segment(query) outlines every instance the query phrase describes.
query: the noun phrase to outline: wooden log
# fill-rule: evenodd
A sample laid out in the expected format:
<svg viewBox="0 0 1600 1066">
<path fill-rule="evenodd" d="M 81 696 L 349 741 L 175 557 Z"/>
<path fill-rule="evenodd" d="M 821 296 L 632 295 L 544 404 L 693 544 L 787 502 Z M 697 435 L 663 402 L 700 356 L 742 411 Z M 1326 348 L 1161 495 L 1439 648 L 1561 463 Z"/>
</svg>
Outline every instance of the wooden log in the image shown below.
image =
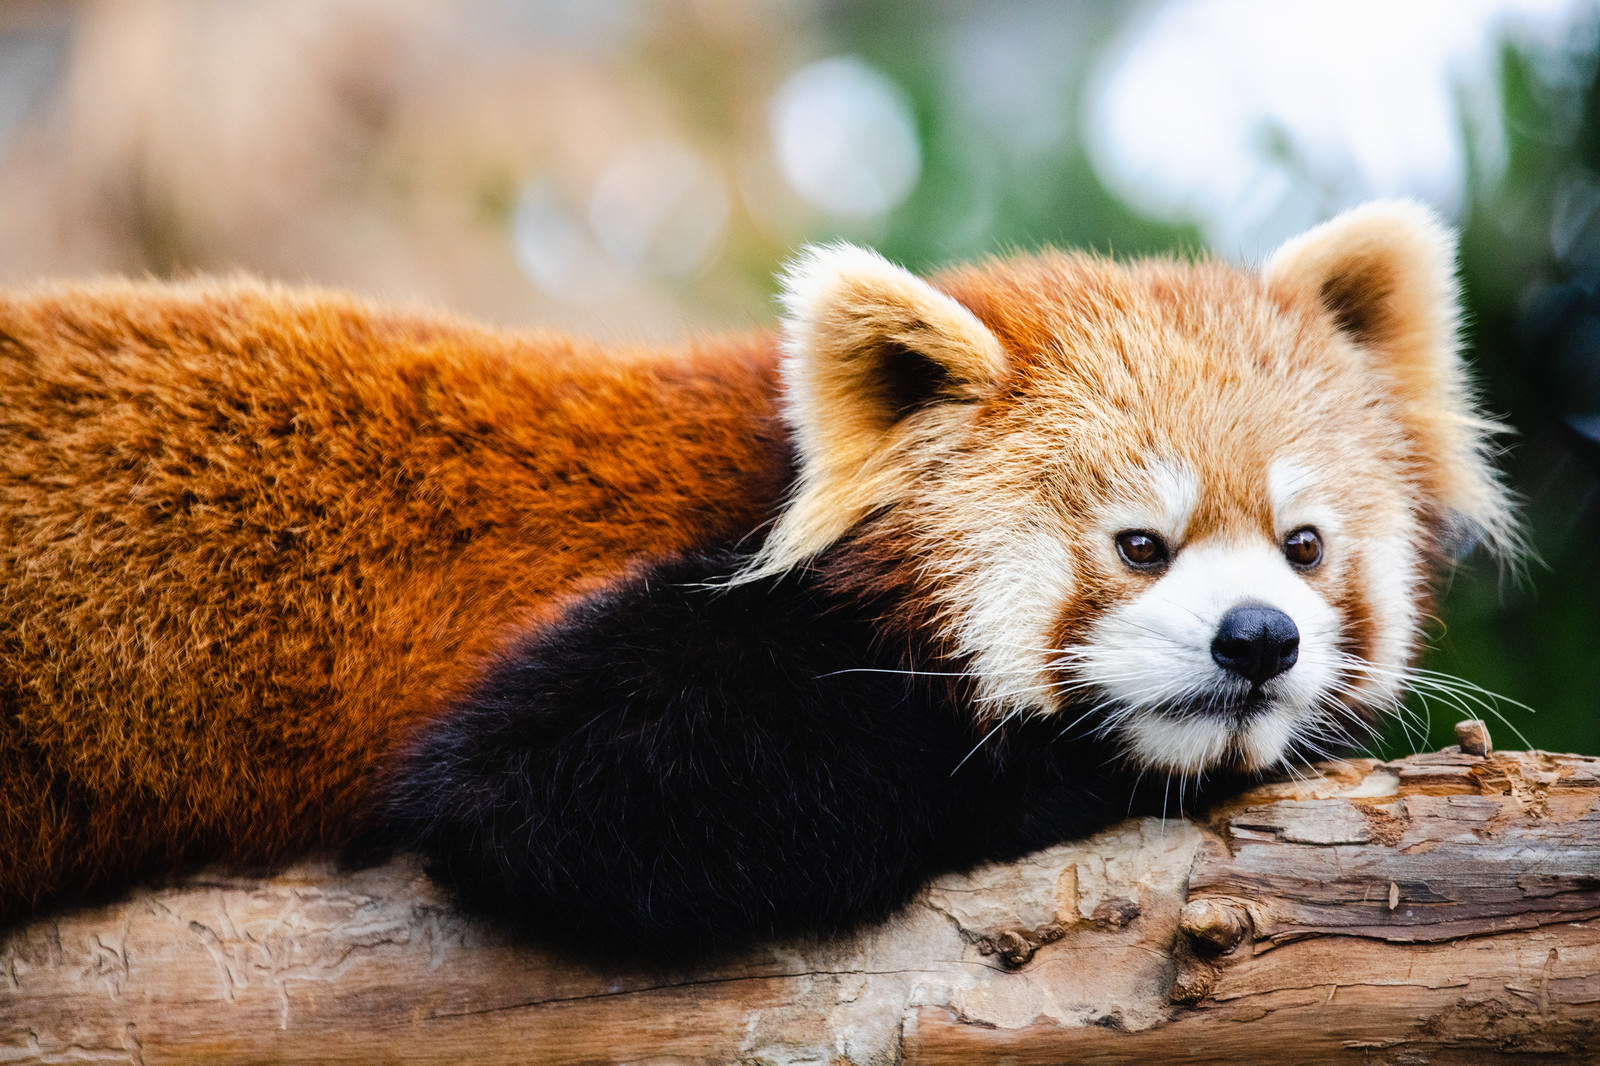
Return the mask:
<svg viewBox="0 0 1600 1066">
<path fill-rule="evenodd" d="M 577 958 L 505 941 L 494 928 L 462 919 L 410 861 L 346 873 L 312 862 L 268 879 L 205 875 L 98 908 L 44 917 L 0 936 L 0 1062 L 814 1063 L 1147 1062 L 1447 1063 L 1600 1061 L 1600 759 L 1529 752 L 1470 756 L 1455 750 L 1388 763 L 1366 760 L 1330 765 L 1322 777 L 1264 787 L 1212 811 L 1204 822 L 1143 820 L 1012 863 L 940 879 L 894 920 L 841 940 L 763 944 L 699 967 L 645 969 L 599 955 Z"/>
</svg>

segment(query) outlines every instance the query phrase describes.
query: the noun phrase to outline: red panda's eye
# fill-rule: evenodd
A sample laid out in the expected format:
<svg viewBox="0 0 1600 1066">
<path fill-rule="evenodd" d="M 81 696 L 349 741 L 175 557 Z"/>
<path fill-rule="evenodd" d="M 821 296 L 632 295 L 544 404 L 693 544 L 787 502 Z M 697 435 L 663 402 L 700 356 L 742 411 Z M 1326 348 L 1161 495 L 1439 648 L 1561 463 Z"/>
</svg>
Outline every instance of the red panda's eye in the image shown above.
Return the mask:
<svg viewBox="0 0 1600 1066">
<path fill-rule="evenodd" d="M 1165 543 L 1158 535 L 1147 531 L 1134 530 L 1121 532 L 1116 535 L 1115 541 L 1119 556 L 1129 567 L 1139 570 L 1153 570 L 1163 566 L 1169 561 L 1169 551 Z"/>
<path fill-rule="evenodd" d="M 1312 527 L 1302 527 L 1290 533 L 1284 540 L 1284 553 L 1286 558 L 1293 566 L 1303 569 L 1309 569 L 1319 564 L 1323 557 L 1323 545 L 1319 533 Z"/>
</svg>

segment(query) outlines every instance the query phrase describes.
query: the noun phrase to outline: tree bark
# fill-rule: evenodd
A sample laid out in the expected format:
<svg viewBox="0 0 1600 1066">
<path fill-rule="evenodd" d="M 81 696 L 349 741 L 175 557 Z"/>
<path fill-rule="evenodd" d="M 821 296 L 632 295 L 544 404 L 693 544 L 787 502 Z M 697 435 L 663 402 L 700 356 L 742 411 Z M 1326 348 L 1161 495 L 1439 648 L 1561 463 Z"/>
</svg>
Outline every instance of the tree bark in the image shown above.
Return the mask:
<svg viewBox="0 0 1600 1066">
<path fill-rule="evenodd" d="M 268 879 L 202 876 L 102 907 L 47 917 L 0 935 L 0 1062 L 815 1063 L 1144 1062 L 1447 1063 L 1600 1061 L 1600 759 L 1529 752 L 1473 756 L 1454 750 L 1387 763 L 1364 759 L 1325 767 L 1323 776 L 1265 787 L 1211 811 L 1202 822 L 1143 820 L 1012 863 L 939 879 L 894 920 L 839 941 L 768 943 L 700 967 L 649 971 L 601 956 L 576 958 L 504 941 L 493 928 L 461 918 L 410 861 L 347 873 L 309 863 Z"/>
</svg>

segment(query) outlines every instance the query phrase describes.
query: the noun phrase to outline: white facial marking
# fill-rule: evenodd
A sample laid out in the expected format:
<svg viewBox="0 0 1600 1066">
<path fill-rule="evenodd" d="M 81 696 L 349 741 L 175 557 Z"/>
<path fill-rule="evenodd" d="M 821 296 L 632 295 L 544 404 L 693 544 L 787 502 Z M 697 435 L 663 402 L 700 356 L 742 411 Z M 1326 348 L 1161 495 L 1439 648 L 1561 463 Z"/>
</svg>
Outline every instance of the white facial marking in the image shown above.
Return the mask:
<svg viewBox="0 0 1600 1066">
<path fill-rule="evenodd" d="M 979 704 L 985 716 L 998 718 L 1010 713 L 1042 713 L 1059 709 L 1061 702 L 1053 670 L 1055 655 L 1049 651 L 1061 605 L 1071 596 L 1074 574 L 1071 551 L 1047 519 L 1035 524 L 1003 523 L 973 534 L 964 551 L 975 563 L 974 570 L 942 585 L 954 591 L 954 631 L 959 652 L 971 656 Z M 1117 529 L 1181 530 L 1199 501 L 1199 481 L 1192 472 L 1174 462 L 1154 462 L 1131 480 L 1117 507 Z"/>
<path fill-rule="evenodd" d="M 1413 637 L 1419 625 L 1414 588 L 1421 580 L 1416 555 L 1400 537 L 1386 536 L 1369 540 L 1360 545 L 1361 579 L 1375 634 L 1369 659 L 1382 670 L 1359 677 L 1357 684 L 1379 704 L 1392 703 L 1400 697 L 1402 672 L 1411 658 Z"/>
<path fill-rule="evenodd" d="M 1218 764 L 1227 754 L 1232 740 L 1226 730 L 1217 728 L 1217 723 L 1201 717 L 1182 719 L 1149 714 L 1140 714 L 1128 719 L 1121 731 L 1135 759 L 1141 764 L 1184 776 L 1193 776 Z"/>
<path fill-rule="evenodd" d="M 1275 527 L 1280 539 L 1296 529 L 1308 526 L 1316 528 L 1326 542 L 1340 533 L 1342 527 L 1335 509 L 1322 499 L 1318 490 L 1327 482 L 1310 467 L 1290 458 L 1279 458 L 1270 465 L 1267 473 L 1268 499 L 1271 504 Z"/>
<path fill-rule="evenodd" d="M 1226 751 L 1248 768 L 1265 768 L 1281 758 L 1297 727 L 1315 715 L 1338 678 L 1337 651 L 1339 619 L 1336 611 L 1290 566 L 1276 546 L 1265 541 L 1245 544 L 1201 543 L 1182 549 L 1167 572 L 1138 597 L 1109 611 L 1094 625 L 1089 641 L 1074 656 L 1078 676 L 1113 702 L 1107 724 L 1126 742 L 1133 757 L 1144 765 L 1179 773 L 1193 773 L 1214 766 Z M 1273 607 L 1289 616 L 1301 636 L 1296 664 L 1260 685 L 1261 703 L 1241 718 L 1227 712 L 1249 691 L 1247 683 L 1227 671 L 1212 658 L 1212 641 L 1225 614 L 1242 603 Z"/>
<path fill-rule="evenodd" d="M 1013 712 L 1039 712 L 1056 706 L 1047 654 L 1060 605 L 1070 597 L 1073 579 L 1072 557 L 1059 535 L 1043 529 L 994 528 L 974 534 L 964 550 L 976 569 L 957 580 L 942 583 L 959 597 L 951 605 L 958 652 L 971 656 L 980 711 L 986 717 L 998 718 Z"/>
<path fill-rule="evenodd" d="M 1267 478 L 1269 499 L 1275 516 L 1281 517 L 1293 510 L 1300 498 L 1315 488 L 1319 481 L 1315 473 L 1308 467 L 1293 459 L 1279 458 L 1270 465 Z"/>
<path fill-rule="evenodd" d="M 1189 469 L 1175 462 L 1162 460 L 1153 462 L 1131 478 L 1114 506 L 1115 516 L 1104 525 L 1114 525 L 1112 532 L 1129 529 L 1148 529 L 1174 541 L 1180 537 L 1199 501 L 1200 485 L 1197 476 Z"/>
<path fill-rule="evenodd" d="M 1403 692 L 1402 673 L 1410 660 L 1419 621 L 1414 590 L 1422 579 L 1416 555 L 1402 534 L 1359 539 L 1344 535 L 1338 509 L 1318 491 L 1325 481 L 1308 465 L 1283 457 L 1269 467 L 1268 482 L 1279 537 L 1299 527 L 1312 526 L 1319 530 L 1330 551 L 1338 552 L 1351 567 L 1344 580 L 1358 583 L 1371 614 L 1374 637 L 1368 660 L 1379 669 L 1367 672 L 1354 671 L 1349 683 L 1371 703 L 1380 706 L 1395 703 Z M 1397 517 L 1384 525 L 1399 528 L 1404 520 Z"/>
<path fill-rule="evenodd" d="M 1287 710 L 1275 709 L 1254 719 L 1250 728 L 1242 732 L 1237 739 L 1245 765 L 1260 768 L 1272 766 L 1282 758 L 1287 747 L 1294 739 L 1299 716 Z"/>
</svg>

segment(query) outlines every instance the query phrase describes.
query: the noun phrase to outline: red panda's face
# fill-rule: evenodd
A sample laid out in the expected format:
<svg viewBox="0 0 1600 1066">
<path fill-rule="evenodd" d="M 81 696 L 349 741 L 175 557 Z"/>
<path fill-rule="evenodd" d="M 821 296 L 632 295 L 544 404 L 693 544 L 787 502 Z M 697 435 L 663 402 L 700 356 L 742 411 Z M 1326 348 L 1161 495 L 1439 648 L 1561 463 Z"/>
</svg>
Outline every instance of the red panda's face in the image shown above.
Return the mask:
<svg viewBox="0 0 1600 1066">
<path fill-rule="evenodd" d="M 1359 719 L 1394 703 L 1415 646 L 1431 540 L 1413 500 L 1405 443 L 1393 428 L 1392 410 L 1339 335 L 1286 318 L 1256 284 L 1219 275 L 1184 296 L 1215 301 L 1215 314 L 1164 306 L 1131 278 L 1122 310 L 1104 311 L 1091 327 L 1053 322 L 1049 340 L 1010 354 L 1016 375 L 947 439 L 958 440 L 898 507 L 898 532 L 934 579 L 927 586 L 952 645 L 975 671 L 980 713 L 1055 713 L 1110 735 L 1140 764 L 1187 775 L 1225 764 L 1255 769 L 1274 765 L 1290 748 L 1334 750 L 1360 738 Z"/>
<path fill-rule="evenodd" d="M 1124 267 L 1067 255 L 1002 262 L 948 276 L 936 289 L 855 248 L 815 252 L 791 277 L 786 369 L 802 479 L 755 567 L 777 569 L 813 555 L 852 531 L 892 557 L 940 644 L 971 673 L 975 715 L 994 722 L 1013 714 L 1061 716 L 1064 729 L 1101 732 L 1140 767 L 1187 776 L 1223 766 L 1257 770 L 1365 740 L 1366 723 L 1397 704 L 1417 645 L 1431 567 L 1448 554 L 1450 531 L 1472 526 L 1501 542 L 1508 532 L 1504 494 L 1482 457 L 1486 424 L 1473 413 L 1456 360 L 1449 241 L 1418 208 L 1385 204 L 1349 214 L 1285 247 L 1259 276 L 1214 264 L 1153 263 Z"/>
<path fill-rule="evenodd" d="M 1079 686 L 1110 702 L 1105 720 L 1139 762 L 1188 774 L 1227 761 L 1253 769 L 1272 765 L 1293 745 L 1334 750 L 1361 739 L 1347 709 L 1381 708 L 1395 700 L 1417 629 L 1417 598 L 1423 588 L 1422 556 L 1403 544 L 1421 542 L 1414 520 L 1386 486 L 1399 483 L 1394 471 L 1382 472 L 1373 496 L 1358 507 L 1343 506 L 1336 487 L 1344 479 L 1319 473 L 1292 456 L 1277 456 L 1239 481 L 1254 482 L 1251 500 L 1266 504 L 1253 519 L 1207 530 L 1201 501 L 1221 491 L 1180 460 L 1163 465 L 1147 485 L 1145 506 L 1118 501 L 1107 508 L 1089 539 L 1098 557 L 1081 575 L 1078 594 L 1108 605 L 1084 625 L 1069 606 L 1061 637 L 1061 671 L 1069 687 Z M 1126 523 L 1151 520 L 1130 537 Z M 1140 551 L 1130 560 L 1129 542 Z"/>
</svg>

